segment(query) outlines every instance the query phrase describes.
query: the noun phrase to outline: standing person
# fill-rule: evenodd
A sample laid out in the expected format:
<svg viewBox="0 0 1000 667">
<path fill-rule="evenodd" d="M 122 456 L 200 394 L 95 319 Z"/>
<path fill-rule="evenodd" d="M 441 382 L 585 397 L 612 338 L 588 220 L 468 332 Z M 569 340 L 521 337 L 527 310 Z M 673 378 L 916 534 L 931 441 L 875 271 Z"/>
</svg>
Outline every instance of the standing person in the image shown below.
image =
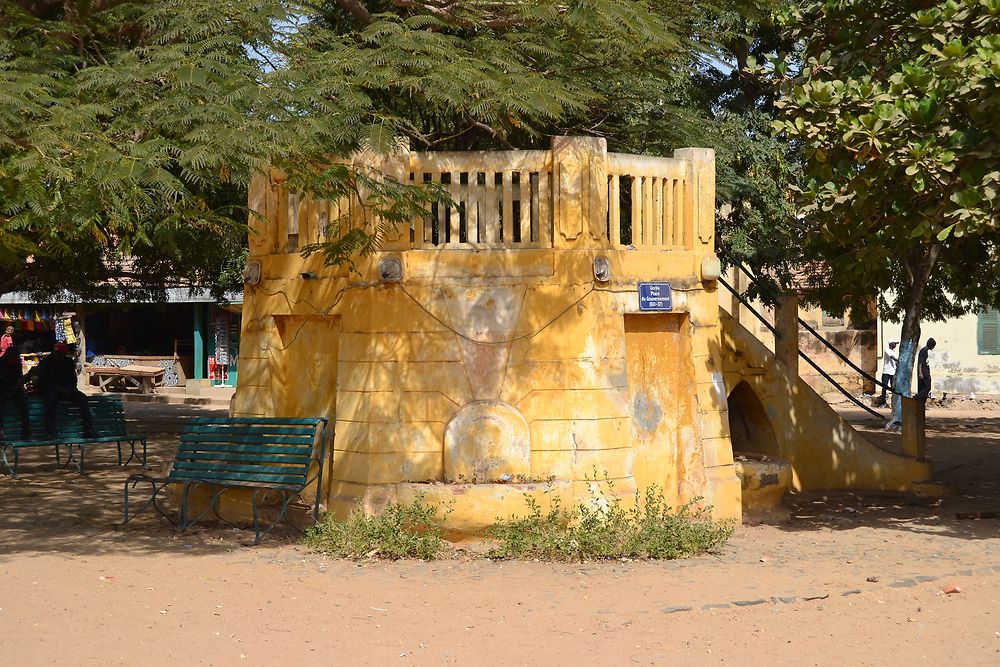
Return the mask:
<svg viewBox="0 0 1000 667">
<path fill-rule="evenodd" d="M 0 338 L 0 357 L 12 346 L 14 342 L 13 340 L 14 326 L 8 325 L 5 330 L 3 335 Z"/>
<path fill-rule="evenodd" d="M 915 398 L 926 401 L 929 395 L 931 388 L 931 377 L 928 359 L 928 353 L 936 347 L 936 342 L 934 338 L 929 338 L 925 346 L 919 350 L 917 359 L 918 387 Z"/>
<path fill-rule="evenodd" d="M 5 404 L 9 401 L 16 402 L 20 416 L 20 440 L 30 440 L 29 411 L 27 399 L 24 390 L 24 384 L 26 380 L 23 374 L 21 358 L 16 346 L 10 344 L 0 356 L 0 438 L 6 440 L 3 421 Z"/>
<path fill-rule="evenodd" d="M 47 437 L 55 437 L 55 419 L 56 409 L 60 400 L 65 399 L 77 407 L 82 417 L 85 438 L 94 437 L 92 418 L 86 397 L 77 387 L 77 377 L 74 360 L 69 354 L 69 347 L 64 343 L 59 342 L 54 345 L 51 353 L 43 359 L 33 371 L 37 379 L 38 390 L 45 408 L 45 421 Z"/>
<path fill-rule="evenodd" d="M 881 406 L 887 405 L 887 391 L 894 390 L 895 382 L 894 382 L 897 369 L 898 359 L 898 352 L 897 348 L 899 341 L 891 338 L 884 350 L 882 362 L 883 366 L 881 378 L 882 390 L 880 401 Z"/>
</svg>

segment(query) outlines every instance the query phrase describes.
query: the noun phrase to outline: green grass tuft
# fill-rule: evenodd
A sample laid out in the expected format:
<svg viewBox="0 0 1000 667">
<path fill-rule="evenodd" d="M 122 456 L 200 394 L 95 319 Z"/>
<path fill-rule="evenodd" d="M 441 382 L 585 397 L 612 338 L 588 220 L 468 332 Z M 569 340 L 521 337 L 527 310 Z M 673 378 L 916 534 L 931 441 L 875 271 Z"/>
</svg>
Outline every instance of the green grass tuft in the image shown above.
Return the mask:
<svg viewBox="0 0 1000 667">
<path fill-rule="evenodd" d="M 490 532 L 490 536 L 500 544 L 489 553 L 491 558 L 506 559 L 533 558 L 559 560 L 630 558 L 672 559 L 718 551 L 733 534 L 733 522 L 718 523 L 712 520 L 707 509 L 695 507 L 698 498 L 674 511 L 668 506 L 661 491 L 654 486 L 647 489 L 643 497 L 637 490 L 634 507 L 624 507 L 618 497 L 612 493 L 596 495 L 595 502 L 584 502 L 572 508 L 563 508 L 558 496 L 554 496 L 549 510 L 543 512 L 536 500 L 526 496 L 529 514 L 520 518 L 500 519 Z"/>
<path fill-rule="evenodd" d="M 412 504 L 388 504 L 378 515 L 367 515 L 357 507 L 347 520 L 339 521 L 331 514 L 321 523 L 308 530 L 304 542 L 309 548 L 326 553 L 334 557 L 356 560 L 414 558 L 428 560 L 435 558 L 441 551 L 444 545 L 442 525 L 443 518 L 438 508 L 424 503 L 423 498 L 417 498 Z"/>
</svg>

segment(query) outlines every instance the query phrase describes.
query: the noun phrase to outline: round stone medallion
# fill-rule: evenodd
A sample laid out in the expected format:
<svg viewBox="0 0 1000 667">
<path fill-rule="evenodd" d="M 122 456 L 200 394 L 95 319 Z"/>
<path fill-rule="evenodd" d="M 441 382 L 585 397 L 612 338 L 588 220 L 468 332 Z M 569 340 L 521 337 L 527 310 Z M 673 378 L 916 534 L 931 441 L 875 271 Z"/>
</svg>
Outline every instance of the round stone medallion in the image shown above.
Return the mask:
<svg viewBox="0 0 1000 667">
<path fill-rule="evenodd" d="M 506 482 L 529 478 L 531 473 L 530 450 L 530 433 L 527 421 L 514 406 L 498 400 L 484 400 L 470 403 L 463 407 L 447 426 L 444 435 L 444 459 L 445 477 L 447 481 L 481 483 L 502 481 Z"/>
</svg>

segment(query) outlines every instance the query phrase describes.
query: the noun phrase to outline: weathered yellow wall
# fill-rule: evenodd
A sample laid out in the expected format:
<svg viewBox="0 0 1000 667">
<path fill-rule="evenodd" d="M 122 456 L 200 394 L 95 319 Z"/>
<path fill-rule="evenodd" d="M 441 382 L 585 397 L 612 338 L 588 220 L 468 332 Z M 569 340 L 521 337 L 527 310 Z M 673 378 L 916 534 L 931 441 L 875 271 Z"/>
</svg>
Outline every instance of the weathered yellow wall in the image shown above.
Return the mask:
<svg viewBox="0 0 1000 667">
<path fill-rule="evenodd" d="M 606 475 L 623 496 L 654 482 L 678 503 L 703 495 L 725 517 L 739 516 L 739 491 L 732 463 L 724 401 L 711 370 L 720 344 L 718 323 L 705 318 L 715 298 L 693 280 L 694 253 L 608 251 L 615 280 L 597 290 L 590 275 L 593 256 L 556 250 L 544 252 L 493 251 L 477 253 L 484 266 L 506 265 L 508 277 L 445 276 L 464 260 L 463 251 L 413 251 L 401 253 L 409 276 L 427 269 L 428 278 L 406 280 L 403 284 L 377 285 L 377 255 L 358 266 L 362 274 L 350 278 L 324 275 L 318 261 L 288 255 L 261 258 L 265 280 L 247 292 L 241 352 L 243 370 L 234 405 L 235 414 L 326 415 L 337 428 L 331 460 L 327 460 L 328 504 L 340 513 L 371 493 L 374 486 L 420 482 L 473 482 L 472 476 L 449 479 L 446 473 L 445 431 L 464 408 L 498 402 L 524 416 L 530 449 L 525 469 L 502 467 L 517 481 L 573 481 L 564 502 L 588 490 L 587 480 Z M 676 315 L 639 314 L 634 283 L 647 276 L 693 286 L 693 292 L 676 294 Z M 482 521 L 491 522 L 499 508 L 484 502 Z M 314 270 L 320 277 L 304 281 L 299 274 Z"/>
<path fill-rule="evenodd" d="M 404 234 L 387 243 L 385 252 L 355 261 L 356 272 L 323 266 L 319 256 L 306 259 L 291 250 L 319 237 L 316 207 L 292 202 L 279 181 L 256 179 L 250 205 L 264 214 L 251 246 L 252 259 L 261 265 L 261 281 L 247 287 L 244 301 L 240 380 L 233 406 L 235 415 L 328 416 L 336 427 L 322 497 L 328 508 L 342 515 L 359 503 L 368 510 L 421 493 L 452 506 L 449 528 L 473 532 L 493 523 L 497 516 L 526 509 L 521 496 L 526 491 L 543 499 L 549 479 L 566 504 L 592 496 L 595 476 L 613 481 L 615 492 L 628 500 L 636 490 L 656 483 L 675 504 L 702 497 L 719 518 L 740 518 L 740 487 L 733 464 L 721 367 L 721 333 L 715 282 L 700 279 L 704 260 L 713 260 L 714 169 L 710 152 L 678 152 L 688 160 L 665 161 L 668 177 L 648 177 L 645 210 L 663 211 L 643 220 L 639 250 L 608 239 L 608 193 L 629 164 L 622 155 L 612 161 L 598 140 L 556 140 L 550 158 L 552 200 L 551 247 L 451 244 L 413 249 Z M 636 283 L 651 280 L 673 283 L 674 314 L 640 314 Z M 404 266 L 402 282 L 380 281 L 377 264 L 385 257 L 399 258 Z M 610 261 L 611 280 L 596 282 L 592 263 L 600 256 Z M 681 214 L 667 221 L 667 210 Z"/>
</svg>

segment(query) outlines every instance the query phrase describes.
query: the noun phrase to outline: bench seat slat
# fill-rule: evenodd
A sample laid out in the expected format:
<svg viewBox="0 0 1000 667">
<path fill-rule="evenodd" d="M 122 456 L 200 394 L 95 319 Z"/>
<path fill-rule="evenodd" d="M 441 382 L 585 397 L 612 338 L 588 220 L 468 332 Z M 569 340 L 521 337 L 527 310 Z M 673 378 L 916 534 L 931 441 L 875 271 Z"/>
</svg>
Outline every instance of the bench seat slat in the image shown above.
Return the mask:
<svg viewBox="0 0 1000 667">
<path fill-rule="evenodd" d="M 262 488 L 291 491 L 295 492 L 302 490 L 302 484 L 298 482 L 290 484 L 281 483 L 269 481 L 237 480 L 216 480 L 193 477 L 178 478 L 170 477 L 159 480 L 161 482 L 181 484 L 199 483 L 224 486 L 231 488 Z"/>
<path fill-rule="evenodd" d="M 312 455 L 295 455 L 289 456 L 278 454 L 269 455 L 259 454 L 237 454 L 233 453 L 223 454 L 212 452 L 207 453 L 198 452 L 194 453 L 179 453 L 175 460 L 177 463 L 188 462 L 192 463 L 207 462 L 224 465 L 230 462 L 235 463 L 245 462 L 252 463 L 280 463 L 287 466 L 295 465 L 304 466 L 312 459 Z"/>
<path fill-rule="evenodd" d="M 237 424 L 254 424 L 264 426 L 297 425 L 307 425 L 314 428 L 326 420 L 322 418 L 289 418 L 255 417 L 229 417 L 225 418 L 215 417 L 197 417 L 190 420 L 188 423 L 191 427 L 206 424 L 216 424 L 226 426 Z"/>
<path fill-rule="evenodd" d="M 178 452 L 198 451 L 215 452 L 234 452 L 267 454 L 277 452 L 285 452 L 298 455 L 311 453 L 313 449 L 311 442 L 285 445 L 264 443 L 252 443 L 243 442 L 230 444 L 223 442 L 192 442 L 182 442 L 178 448 Z"/>
<path fill-rule="evenodd" d="M 287 464 L 260 464 L 245 462 L 217 461 L 185 461 L 177 460 L 174 467 L 178 470 L 191 471 L 209 471 L 227 473 L 231 471 L 239 473 L 266 474 L 273 474 L 287 476 L 299 476 L 308 472 L 308 466 L 301 463 Z"/>
<path fill-rule="evenodd" d="M 140 438 L 128 435 L 101 435 L 94 437 L 84 438 L 82 434 L 75 436 L 63 434 L 64 437 L 59 437 L 52 439 L 42 437 L 30 440 L 10 440 L 6 443 L 13 447 L 22 447 L 53 445 L 74 445 L 92 443 L 126 442 L 132 440 L 136 440 Z"/>
<path fill-rule="evenodd" d="M 229 437 L 236 436 L 249 436 L 264 437 L 272 435 L 277 436 L 288 436 L 311 437 L 315 436 L 315 430 L 293 426 L 269 428 L 205 426 L 187 428 L 183 434 L 194 437 L 204 437 L 218 435 Z"/>
</svg>

